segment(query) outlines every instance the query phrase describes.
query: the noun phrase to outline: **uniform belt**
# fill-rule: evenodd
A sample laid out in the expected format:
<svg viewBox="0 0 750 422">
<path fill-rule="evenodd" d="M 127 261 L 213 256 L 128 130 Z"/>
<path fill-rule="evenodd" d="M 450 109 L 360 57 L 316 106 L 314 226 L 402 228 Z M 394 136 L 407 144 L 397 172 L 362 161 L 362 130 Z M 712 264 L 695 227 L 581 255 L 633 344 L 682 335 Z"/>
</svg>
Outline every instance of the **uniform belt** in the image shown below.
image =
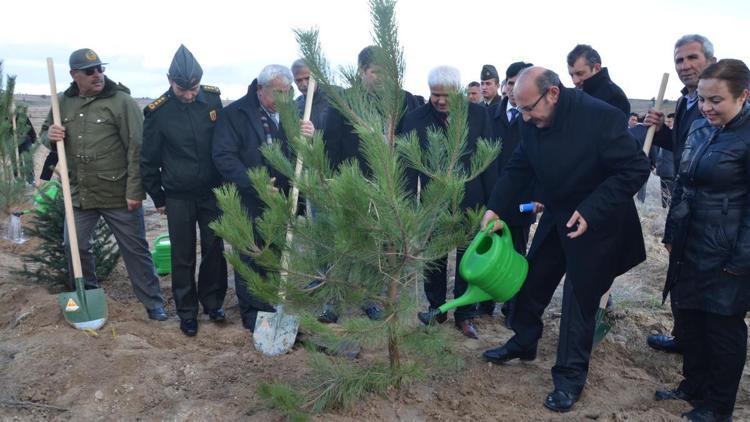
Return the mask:
<svg viewBox="0 0 750 422">
<path fill-rule="evenodd" d="M 86 163 L 97 160 L 99 156 L 95 155 L 75 155 L 75 158 L 84 163 Z"/>
</svg>

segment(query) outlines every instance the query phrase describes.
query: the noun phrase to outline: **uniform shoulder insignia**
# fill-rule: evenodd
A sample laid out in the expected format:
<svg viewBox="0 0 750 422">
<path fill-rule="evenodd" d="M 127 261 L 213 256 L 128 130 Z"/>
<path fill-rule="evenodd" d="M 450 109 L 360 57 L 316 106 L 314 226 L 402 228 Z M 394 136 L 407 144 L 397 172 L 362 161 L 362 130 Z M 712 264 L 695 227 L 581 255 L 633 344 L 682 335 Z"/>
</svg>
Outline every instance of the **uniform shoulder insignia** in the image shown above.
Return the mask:
<svg viewBox="0 0 750 422">
<path fill-rule="evenodd" d="M 221 94 L 220 90 L 218 87 L 209 85 L 202 85 L 203 90 L 206 92 L 217 94 Z"/>
<path fill-rule="evenodd" d="M 144 115 L 147 115 L 155 110 L 164 104 L 168 101 L 169 97 L 165 95 L 163 95 L 158 98 L 149 104 L 148 104 L 144 110 Z"/>
</svg>

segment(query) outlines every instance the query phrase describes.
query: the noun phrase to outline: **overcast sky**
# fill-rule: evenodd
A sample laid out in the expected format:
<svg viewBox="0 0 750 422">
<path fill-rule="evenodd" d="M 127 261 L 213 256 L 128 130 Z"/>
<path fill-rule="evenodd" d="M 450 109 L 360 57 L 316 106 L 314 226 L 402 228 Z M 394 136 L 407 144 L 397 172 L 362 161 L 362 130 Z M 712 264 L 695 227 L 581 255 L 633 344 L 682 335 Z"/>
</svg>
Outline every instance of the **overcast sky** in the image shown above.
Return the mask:
<svg viewBox="0 0 750 422">
<path fill-rule="evenodd" d="M 172 56 L 181 42 L 192 51 L 204 69 L 203 83 L 220 86 L 224 99 L 237 99 L 246 93 L 247 87 L 264 65 L 274 63 L 289 66 L 299 53 L 291 28 L 319 28 L 323 50 L 332 65 L 355 66 L 357 53 L 371 42 L 371 25 L 367 0 L 325 1 L 284 0 L 233 2 L 221 0 L 207 1 L 130 0 L 126 1 L 72 2 L 43 0 L 30 2 L 13 1 L 3 5 L 3 20 L 0 26 L 0 59 L 4 60 L 4 73 L 18 75 L 16 93 L 49 94 L 45 58 L 54 57 L 59 90 L 71 80 L 67 72 L 69 53 L 84 46 L 94 49 L 108 65 L 107 76 L 128 86 L 136 97 L 156 97 L 167 89 L 166 74 Z M 730 57 L 750 61 L 750 2 L 743 0 L 588 1 L 557 1 L 401 0 L 397 6 L 399 32 L 406 59 L 405 88 L 416 94 L 428 95 L 427 74 L 433 66 L 448 64 L 458 67 L 465 83 L 478 79 L 483 63 L 494 64 L 502 75 L 509 64 L 522 59 L 558 72 L 566 86 L 572 86 L 564 58 L 577 43 L 588 43 L 598 50 L 613 79 L 632 98 L 654 98 L 663 72 L 671 72 L 666 98 L 677 99 L 681 85 L 674 71 L 672 56 L 674 43 L 682 34 L 699 32 L 713 41 L 718 58 Z"/>
</svg>

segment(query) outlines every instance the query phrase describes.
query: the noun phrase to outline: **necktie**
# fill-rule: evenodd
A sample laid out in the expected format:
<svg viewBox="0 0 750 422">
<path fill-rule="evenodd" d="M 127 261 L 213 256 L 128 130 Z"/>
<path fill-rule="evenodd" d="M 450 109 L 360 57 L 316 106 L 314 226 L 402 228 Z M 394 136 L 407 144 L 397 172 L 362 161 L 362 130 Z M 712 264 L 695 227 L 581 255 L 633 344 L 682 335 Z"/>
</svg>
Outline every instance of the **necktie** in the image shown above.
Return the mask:
<svg viewBox="0 0 750 422">
<path fill-rule="evenodd" d="M 511 122 L 515 121 L 518 116 L 519 111 L 515 108 L 511 108 L 510 110 L 511 116 L 510 122 Z"/>
</svg>

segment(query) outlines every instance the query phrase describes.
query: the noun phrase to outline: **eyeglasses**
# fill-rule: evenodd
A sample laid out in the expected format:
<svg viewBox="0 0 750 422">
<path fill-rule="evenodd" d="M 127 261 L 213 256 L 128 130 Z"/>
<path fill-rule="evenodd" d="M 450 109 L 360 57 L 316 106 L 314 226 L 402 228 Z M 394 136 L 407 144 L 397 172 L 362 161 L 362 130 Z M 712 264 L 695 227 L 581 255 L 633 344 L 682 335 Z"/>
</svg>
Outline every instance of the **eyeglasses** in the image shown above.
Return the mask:
<svg viewBox="0 0 750 422">
<path fill-rule="evenodd" d="M 93 67 L 81 70 L 83 72 L 88 76 L 92 76 L 95 72 L 97 72 L 101 74 L 105 72 L 105 68 L 106 67 L 99 65 Z"/>
<path fill-rule="evenodd" d="M 546 90 L 531 106 L 518 107 L 521 112 L 528 113 L 532 112 L 533 110 L 540 101 L 546 96 L 549 91 L 550 90 Z"/>
</svg>

